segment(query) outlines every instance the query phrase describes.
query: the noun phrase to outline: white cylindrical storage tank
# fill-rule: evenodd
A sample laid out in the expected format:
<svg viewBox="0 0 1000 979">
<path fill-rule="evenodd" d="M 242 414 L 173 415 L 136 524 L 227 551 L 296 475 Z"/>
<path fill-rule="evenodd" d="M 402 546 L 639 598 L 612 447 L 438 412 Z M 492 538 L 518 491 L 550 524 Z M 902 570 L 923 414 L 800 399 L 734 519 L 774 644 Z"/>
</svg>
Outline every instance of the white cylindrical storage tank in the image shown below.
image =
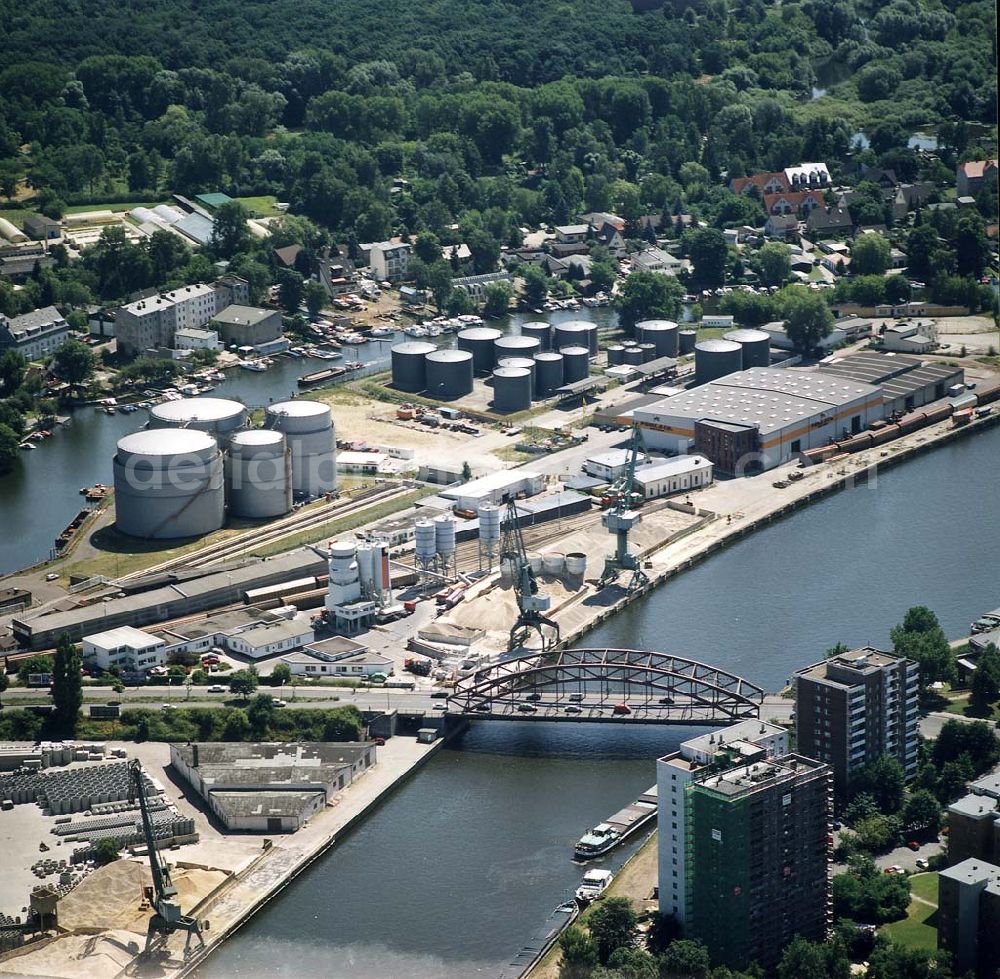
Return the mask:
<svg viewBox="0 0 1000 979">
<path fill-rule="evenodd" d="M 533 358 L 518 357 L 508 357 L 497 362 L 497 368 L 510 368 L 527 370 L 531 378 L 531 398 L 536 397 L 535 391 L 536 369 L 536 365 Z"/>
<path fill-rule="evenodd" d="M 563 355 L 555 352 L 542 352 L 535 355 L 535 397 L 539 399 L 551 397 L 555 394 L 557 388 L 561 387 L 563 383 Z"/>
<path fill-rule="evenodd" d="M 587 555 L 581 552 L 572 552 L 565 555 L 565 570 L 567 575 L 578 577 L 583 577 L 586 571 L 587 563 Z"/>
<path fill-rule="evenodd" d="M 459 349 L 439 349 L 427 355 L 425 359 L 426 371 L 426 394 L 433 399 L 449 400 L 462 397 L 471 393 L 473 389 L 473 373 L 474 357 L 473 353 Z"/>
<path fill-rule="evenodd" d="M 703 384 L 742 370 L 742 349 L 739 343 L 721 339 L 710 339 L 696 343 L 695 351 L 696 384 Z"/>
<path fill-rule="evenodd" d="M 655 345 L 656 352 L 655 357 L 677 357 L 679 346 L 679 328 L 676 322 L 668 320 L 647 320 L 637 323 L 635 329 L 636 339 L 641 343 L 651 343 Z"/>
<path fill-rule="evenodd" d="M 623 359 L 623 364 L 631 366 L 640 366 L 643 362 L 643 353 L 642 348 L 638 345 L 633 345 L 624 348 Z"/>
<path fill-rule="evenodd" d="M 542 569 L 544 574 L 552 576 L 557 576 L 563 573 L 565 566 L 565 558 L 563 554 L 559 553 L 547 553 L 542 556 Z"/>
<path fill-rule="evenodd" d="M 388 563 L 386 550 L 383 544 L 377 543 L 373 543 L 371 547 L 373 561 L 372 574 L 372 580 L 376 591 L 380 592 L 388 588 L 390 584 L 388 577 Z"/>
<path fill-rule="evenodd" d="M 415 553 L 419 562 L 429 563 L 433 560 L 437 552 L 436 547 L 436 531 L 434 523 L 429 520 L 418 520 L 415 524 Z"/>
<path fill-rule="evenodd" d="M 503 366 L 496 369 L 493 373 L 493 410 L 504 412 L 513 412 L 527 410 L 531 405 L 532 388 L 530 371 L 524 368 Z"/>
<path fill-rule="evenodd" d="M 116 528 L 123 533 L 141 538 L 164 539 L 199 536 L 221 528 L 225 517 L 225 481 L 222 455 L 214 438 L 198 430 L 163 429 L 135 433 L 119 440 L 113 464 L 116 516 Z"/>
<path fill-rule="evenodd" d="M 359 579 L 356 549 L 356 545 L 350 541 L 335 541 L 330 545 L 329 564 L 329 581 L 331 585 L 347 585 Z"/>
<path fill-rule="evenodd" d="M 12 243 L 23 243 L 28 241 L 28 237 L 6 218 L 0 217 L 0 235 Z"/>
<path fill-rule="evenodd" d="M 375 557 L 372 545 L 368 544 L 360 544 L 357 549 L 357 564 L 359 577 L 363 593 L 370 597 L 377 589 L 375 582 Z"/>
<path fill-rule="evenodd" d="M 607 347 L 608 366 L 618 366 L 624 363 L 625 346 L 621 344 L 614 344 Z"/>
<path fill-rule="evenodd" d="M 742 366 L 744 370 L 753 367 L 770 367 L 770 336 L 763 331 L 754 329 L 738 329 L 725 333 L 723 339 L 740 344 L 742 354 Z"/>
<path fill-rule="evenodd" d="M 598 353 L 598 337 L 596 324 L 586 321 L 569 321 L 555 324 L 553 345 L 557 349 L 569 346 L 585 346 L 592 357 Z"/>
<path fill-rule="evenodd" d="M 456 546 L 456 527 L 454 518 L 448 515 L 442 514 L 434 519 L 435 537 L 435 549 L 437 554 L 444 556 L 449 556 L 454 553 Z"/>
<path fill-rule="evenodd" d="M 697 331 L 693 329 L 679 330 L 679 354 L 684 355 L 689 354 L 693 352 L 697 341 Z"/>
<path fill-rule="evenodd" d="M 524 335 L 516 336 L 499 337 L 494 343 L 494 365 L 499 365 L 501 360 L 514 357 L 530 359 L 541 350 L 540 341 L 536 338 Z"/>
<path fill-rule="evenodd" d="M 501 534 L 501 512 L 499 507 L 491 504 L 484 504 L 478 509 L 479 524 L 479 536 L 482 541 L 498 541 Z"/>
<path fill-rule="evenodd" d="M 230 441 L 227 456 L 227 484 L 230 513 L 235 516 L 257 519 L 273 518 L 288 513 L 292 506 L 292 483 L 291 460 L 285 437 L 281 432 L 262 430 L 237 432 Z"/>
<path fill-rule="evenodd" d="M 391 348 L 392 385 L 397 389 L 409 392 L 420 392 L 426 388 L 426 367 L 425 360 L 427 355 L 437 349 L 434 344 L 423 341 L 412 341 L 399 344 Z"/>
<path fill-rule="evenodd" d="M 474 327 L 462 330 L 457 334 L 456 343 L 457 349 L 471 353 L 473 357 L 473 371 L 479 375 L 488 374 L 493 368 L 495 364 L 494 347 L 495 342 L 503 337 L 501 331 L 487 327 Z"/>
<path fill-rule="evenodd" d="M 180 428 L 203 431 L 213 435 L 223 445 L 228 442 L 232 435 L 246 426 L 246 407 L 239 402 L 227 399 L 195 397 L 160 403 L 149 409 L 149 429 Z"/>
<path fill-rule="evenodd" d="M 538 552 L 527 552 L 527 559 L 532 571 L 536 574 L 540 574 L 543 566 L 543 558 Z"/>
<path fill-rule="evenodd" d="M 540 321 L 535 321 L 522 324 L 520 328 L 520 332 L 522 336 L 533 338 L 539 341 L 541 351 L 548 351 L 552 345 L 552 328 L 549 323 Z"/>
<path fill-rule="evenodd" d="M 589 350 L 585 347 L 577 346 L 563 347 L 559 352 L 563 355 L 563 384 L 570 384 L 587 378 L 589 374 Z"/>
<path fill-rule="evenodd" d="M 291 456 L 293 492 L 315 497 L 336 488 L 335 434 L 330 406 L 306 399 L 295 399 L 268 405 L 265 414 L 265 428 L 284 433 Z"/>
</svg>

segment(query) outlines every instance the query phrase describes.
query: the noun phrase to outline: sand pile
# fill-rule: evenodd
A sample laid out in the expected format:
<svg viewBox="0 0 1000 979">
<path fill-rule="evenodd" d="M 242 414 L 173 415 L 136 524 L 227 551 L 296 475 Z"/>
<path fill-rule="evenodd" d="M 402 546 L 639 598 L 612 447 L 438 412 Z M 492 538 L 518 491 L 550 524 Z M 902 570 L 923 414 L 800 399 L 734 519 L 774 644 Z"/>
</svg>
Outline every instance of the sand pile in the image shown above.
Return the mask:
<svg viewBox="0 0 1000 979">
<path fill-rule="evenodd" d="M 152 884 L 151 874 L 147 864 L 132 860 L 120 859 L 97 869 L 61 900 L 58 905 L 58 925 L 63 930 L 76 933 L 93 933 L 110 929 L 124 929 L 145 935 L 149 911 L 139 911 L 144 899 L 143 888 Z"/>
<path fill-rule="evenodd" d="M 121 973 L 140 950 L 145 940 L 128 931 L 119 930 L 100 935 L 64 935 L 39 946 L 27 946 L 5 956 L 0 962 L 0 976 L 28 976 L 43 979 L 111 979 Z M 135 953 L 129 952 L 130 945 Z"/>
</svg>

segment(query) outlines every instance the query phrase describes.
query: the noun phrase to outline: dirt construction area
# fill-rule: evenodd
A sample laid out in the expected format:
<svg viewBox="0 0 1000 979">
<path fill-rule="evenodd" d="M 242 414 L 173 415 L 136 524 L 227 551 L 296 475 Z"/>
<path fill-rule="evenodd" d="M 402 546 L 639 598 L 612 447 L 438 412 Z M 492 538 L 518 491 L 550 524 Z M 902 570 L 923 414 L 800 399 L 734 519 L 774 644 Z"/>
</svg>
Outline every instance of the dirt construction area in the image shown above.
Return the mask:
<svg viewBox="0 0 1000 979">
<path fill-rule="evenodd" d="M 991 317 L 975 316 L 945 317 L 936 319 L 939 341 L 943 344 L 949 344 L 949 349 L 943 353 L 957 357 L 963 344 L 968 355 L 987 355 L 992 347 L 994 354 L 1000 351 L 1000 332 Z"/>
</svg>

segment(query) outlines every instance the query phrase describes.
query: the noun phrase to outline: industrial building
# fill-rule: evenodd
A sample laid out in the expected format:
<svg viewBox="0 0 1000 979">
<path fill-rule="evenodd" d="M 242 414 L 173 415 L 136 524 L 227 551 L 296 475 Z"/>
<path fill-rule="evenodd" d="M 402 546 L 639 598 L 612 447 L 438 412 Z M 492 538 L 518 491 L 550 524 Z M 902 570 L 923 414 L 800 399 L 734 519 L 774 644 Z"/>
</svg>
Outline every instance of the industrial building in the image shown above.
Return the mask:
<svg viewBox="0 0 1000 979">
<path fill-rule="evenodd" d="M 57 308 L 52 305 L 10 318 L 0 313 L 0 353 L 10 349 L 19 353 L 29 362 L 41 359 L 50 355 L 69 338 L 69 325 Z"/>
<path fill-rule="evenodd" d="M 710 460 L 698 455 L 676 457 L 662 461 L 656 460 L 647 466 L 637 469 L 634 481 L 635 490 L 643 495 L 644 499 L 655 499 L 679 492 L 684 492 L 710 485 L 713 479 L 714 468 Z"/>
<path fill-rule="evenodd" d="M 491 473 L 458 486 L 444 489 L 440 495 L 446 499 L 455 500 L 455 509 L 478 512 L 480 507 L 486 504 L 499 505 L 508 495 L 529 497 L 541 492 L 545 486 L 544 474 L 519 468 Z"/>
<path fill-rule="evenodd" d="M 335 796 L 376 763 L 376 747 L 374 743 L 305 742 L 292 744 L 278 743 L 208 743 L 171 744 L 171 766 L 190 784 L 229 831 L 278 833 L 297 831 L 311 817 L 333 801 Z"/>
<path fill-rule="evenodd" d="M 217 292 L 214 285 L 196 284 L 185 286 L 173 291 L 140 299 L 118 308 L 115 320 L 115 334 L 118 351 L 127 355 L 135 355 L 151 349 L 173 347 L 176 329 L 201 328 L 214 317 L 219 309 Z"/>
<path fill-rule="evenodd" d="M 968 794 L 948 805 L 947 814 L 949 859 L 957 862 L 970 858 L 1000 865 L 1000 775 L 992 774 L 968 784 Z"/>
<path fill-rule="evenodd" d="M 390 675 L 393 671 L 393 661 L 372 651 L 361 643 L 339 635 L 330 638 L 310 643 L 300 650 L 281 657 L 281 662 L 287 664 L 294 675 L 310 677 L 319 677 L 323 676 L 365 678 L 378 674 Z"/>
<path fill-rule="evenodd" d="M 215 314 L 211 320 L 212 327 L 217 330 L 223 342 L 227 345 L 255 347 L 282 337 L 282 315 L 280 310 L 232 304 Z"/>
<path fill-rule="evenodd" d="M 166 653 L 204 653 L 216 648 L 254 660 L 267 658 L 301 648 L 314 640 L 314 633 L 310 623 L 304 616 L 290 616 L 272 612 L 261 612 L 255 609 L 227 611 L 191 620 L 160 631 L 160 635 L 167 642 Z M 303 589 L 315 587 L 315 578 L 310 578 L 301 585 Z"/>
<path fill-rule="evenodd" d="M 983 861 L 967 859 L 940 872 L 938 879 L 938 907 L 936 918 L 938 948 L 950 953 L 955 974 L 964 975 L 972 970 L 979 979 L 992 979 L 1000 968 L 1000 943 L 996 940 L 1000 931 L 1000 867 Z"/>
<path fill-rule="evenodd" d="M 12 631 L 19 644 L 28 649 L 51 648 L 64 632 L 74 641 L 80 641 L 84 635 L 126 625 L 141 627 L 241 601 L 244 590 L 282 583 L 305 576 L 316 576 L 326 573 L 328 563 L 311 550 L 300 549 L 252 564 L 213 573 L 184 581 L 181 586 L 171 584 L 138 593 L 65 610 L 51 609 L 12 619 Z"/>
<path fill-rule="evenodd" d="M 860 352 L 833 359 L 819 366 L 820 373 L 878 386 L 882 389 L 886 415 L 910 411 L 946 397 L 953 386 L 964 383 L 963 369 L 908 356 L 875 352 Z"/>
<path fill-rule="evenodd" d="M 82 644 L 82 657 L 85 664 L 93 664 L 104 672 L 116 667 L 128 672 L 145 672 L 155 667 L 163 667 L 166 662 L 166 643 L 164 639 L 128 626 L 121 627 L 83 637 Z"/>
<path fill-rule="evenodd" d="M 796 672 L 793 677 L 796 707 L 796 749 L 831 766 L 838 795 L 846 792 L 851 778 L 861 768 L 885 755 L 897 758 L 909 779 L 916 774 L 918 759 L 918 706 L 919 668 L 916 662 L 869 647 L 863 647 L 819 662 Z"/>
<path fill-rule="evenodd" d="M 133 433 L 119 440 L 113 463 L 116 527 L 121 533 L 145 539 L 168 539 L 200 536 L 222 528 L 225 515 L 225 500 L 223 459 L 216 440 L 204 431 L 178 428 L 164 428 Z"/>
<path fill-rule="evenodd" d="M 830 924 L 830 901 L 828 832 L 832 809 L 829 767 L 796 754 L 783 754 L 782 736 L 769 726 L 747 721 L 759 729 L 731 741 L 724 736 L 721 745 L 703 744 L 704 754 L 686 748 L 658 761 L 659 889 L 661 913 L 673 914 L 686 937 L 704 942 L 717 962 L 734 967 L 756 960 L 768 969 L 776 964 L 785 945 L 798 934 L 813 941 L 824 941 Z M 700 762 L 709 752 L 713 754 L 707 765 Z"/>
<path fill-rule="evenodd" d="M 591 456 L 584 461 L 583 468 L 584 472 L 593 477 L 609 482 L 613 481 L 626 472 L 631 454 L 630 449 L 615 449 Z M 650 465 L 651 461 L 648 455 L 641 455 L 637 461 L 637 468 Z"/>
<path fill-rule="evenodd" d="M 884 416 L 881 389 L 868 384 L 819 372 L 776 368 L 753 368 L 733 373 L 661 401 L 635 409 L 631 416 L 641 425 L 647 448 L 686 455 L 692 448 L 709 459 L 719 471 L 742 474 L 780 465 L 806 449 L 825 445 L 845 431 L 857 433 Z"/>
<path fill-rule="evenodd" d="M 328 565 L 329 581 L 325 603 L 326 615 L 342 633 L 354 634 L 373 625 L 379 608 L 388 603 L 391 593 L 388 548 L 380 542 L 370 542 L 358 545 L 351 541 L 337 541 L 330 543 Z"/>
</svg>

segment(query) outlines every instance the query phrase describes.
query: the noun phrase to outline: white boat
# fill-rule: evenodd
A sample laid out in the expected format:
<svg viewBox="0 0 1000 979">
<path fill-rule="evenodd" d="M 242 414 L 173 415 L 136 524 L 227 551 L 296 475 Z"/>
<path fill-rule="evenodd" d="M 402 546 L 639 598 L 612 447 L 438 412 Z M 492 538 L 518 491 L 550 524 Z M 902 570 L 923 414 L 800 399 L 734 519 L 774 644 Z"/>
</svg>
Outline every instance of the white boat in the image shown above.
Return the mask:
<svg viewBox="0 0 1000 979">
<path fill-rule="evenodd" d="M 426 328 L 427 336 L 432 337 L 437 337 L 442 335 L 442 330 L 439 326 L 431 325 Z"/>
<path fill-rule="evenodd" d="M 461 314 L 456 318 L 465 326 L 480 326 L 484 325 L 484 320 L 480 316 L 472 314 Z"/>
<path fill-rule="evenodd" d="M 259 361 L 241 361 L 240 366 L 245 369 L 256 372 L 261 372 L 266 371 L 267 368 L 265 364 Z"/>
<path fill-rule="evenodd" d="M 577 901 L 583 904 L 588 904 L 601 895 L 613 881 L 613 875 L 610 871 L 603 869 L 590 869 L 585 874 L 575 893 Z"/>
<path fill-rule="evenodd" d="M 291 357 L 296 358 L 300 358 L 304 356 L 304 354 L 301 348 L 295 347 L 291 347 L 285 352 Z"/>
<path fill-rule="evenodd" d="M 574 858 L 580 861 L 586 861 L 602 856 L 616 846 L 621 839 L 621 834 L 614 828 L 606 823 L 600 823 L 583 836 L 577 843 L 574 849 Z"/>
<path fill-rule="evenodd" d="M 20 444 L 19 448 L 22 450 L 35 450 L 38 446 L 33 442 L 28 441 Z"/>
<path fill-rule="evenodd" d="M 395 331 L 388 327 L 375 327 L 370 332 L 370 336 L 375 337 L 391 337 Z"/>
<path fill-rule="evenodd" d="M 413 337 L 424 337 L 428 335 L 427 330 L 420 326 L 415 325 L 405 328 L 403 332 L 407 335 Z"/>
</svg>

